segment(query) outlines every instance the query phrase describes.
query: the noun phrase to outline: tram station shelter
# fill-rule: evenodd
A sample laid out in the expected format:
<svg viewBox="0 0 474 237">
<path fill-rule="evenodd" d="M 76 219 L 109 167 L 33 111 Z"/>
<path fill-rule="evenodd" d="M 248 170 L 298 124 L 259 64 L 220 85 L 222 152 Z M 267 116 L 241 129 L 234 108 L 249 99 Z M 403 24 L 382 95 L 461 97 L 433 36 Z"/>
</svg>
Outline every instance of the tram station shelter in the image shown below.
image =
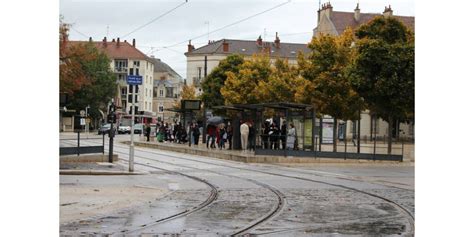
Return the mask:
<svg viewBox="0 0 474 237">
<path fill-rule="evenodd" d="M 311 105 L 294 103 L 280 102 L 274 103 L 246 104 L 233 104 L 213 107 L 212 109 L 229 111 L 233 114 L 232 119 L 233 136 L 232 147 L 235 149 L 241 149 L 240 138 L 240 125 L 244 122 L 248 122 L 252 123 L 255 130 L 255 136 L 250 144 L 254 144 L 255 155 L 301 156 L 302 157 L 323 157 L 345 159 L 362 159 L 385 160 L 402 161 L 403 155 L 378 154 L 374 153 L 348 152 L 346 150 L 343 152 L 323 151 L 320 146 L 328 141 L 324 141 L 323 132 L 323 118 L 316 118 L 316 114 L 315 110 Z M 287 149 L 279 144 L 280 149 L 270 149 L 265 143 L 268 137 L 263 130 L 265 122 L 275 123 L 280 130 L 284 122 L 286 123 L 286 135 L 290 124 L 293 124 L 296 130 L 296 138 L 295 149 L 291 150 Z M 286 143 L 287 135 L 279 136 L 278 143 Z M 344 132 L 343 140 L 347 142 Z"/>
</svg>

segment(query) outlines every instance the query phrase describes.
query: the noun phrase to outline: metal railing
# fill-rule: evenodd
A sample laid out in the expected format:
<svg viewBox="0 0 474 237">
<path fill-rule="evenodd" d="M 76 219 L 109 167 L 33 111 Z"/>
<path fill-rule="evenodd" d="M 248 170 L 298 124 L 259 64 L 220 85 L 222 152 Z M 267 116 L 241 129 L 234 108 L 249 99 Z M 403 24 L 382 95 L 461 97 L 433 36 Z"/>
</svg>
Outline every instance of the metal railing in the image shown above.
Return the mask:
<svg viewBox="0 0 474 237">
<path fill-rule="evenodd" d="M 104 154 L 105 138 L 105 134 L 103 134 L 101 138 L 86 138 L 82 140 L 95 140 L 102 139 L 102 145 L 96 146 L 81 146 L 81 141 L 80 132 L 77 132 L 77 138 L 70 138 L 60 139 L 60 145 L 59 150 L 60 156 L 63 155 L 70 155 L 77 154 L 78 157 L 81 154 L 100 153 Z"/>
</svg>

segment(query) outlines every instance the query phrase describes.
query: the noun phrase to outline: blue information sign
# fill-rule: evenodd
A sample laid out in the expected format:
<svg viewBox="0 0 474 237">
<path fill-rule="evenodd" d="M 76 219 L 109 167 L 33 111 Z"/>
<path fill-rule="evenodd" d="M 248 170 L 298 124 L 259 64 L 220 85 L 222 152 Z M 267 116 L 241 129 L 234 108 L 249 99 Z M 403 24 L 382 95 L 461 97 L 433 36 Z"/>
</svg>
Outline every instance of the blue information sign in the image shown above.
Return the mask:
<svg viewBox="0 0 474 237">
<path fill-rule="evenodd" d="M 127 84 L 132 85 L 141 85 L 142 83 L 142 76 L 136 75 L 128 75 L 127 78 Z"/>
</svg>

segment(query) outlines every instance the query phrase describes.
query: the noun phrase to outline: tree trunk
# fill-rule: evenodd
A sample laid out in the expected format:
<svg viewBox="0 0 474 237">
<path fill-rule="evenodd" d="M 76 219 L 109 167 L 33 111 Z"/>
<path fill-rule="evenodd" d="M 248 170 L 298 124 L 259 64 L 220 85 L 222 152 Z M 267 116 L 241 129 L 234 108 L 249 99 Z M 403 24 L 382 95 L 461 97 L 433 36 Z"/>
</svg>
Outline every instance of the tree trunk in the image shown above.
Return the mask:
<svg viewBox="0 0 474 237">
<path fill-rule="evenodd" d="M 392 148 L 392 136 L 393 122 L 393 118 L 391 117 L 389 117 L 389 126 L 388 143 L 388 154 L 391 154 Z"/>
<path fill-rule="evenodd" d="M 338 125 L 337 118 L 334 118 L 333 127 L 334 125 L 333 130 L 333 152 L 337 152 L 337 131 Z"/>
</svg>

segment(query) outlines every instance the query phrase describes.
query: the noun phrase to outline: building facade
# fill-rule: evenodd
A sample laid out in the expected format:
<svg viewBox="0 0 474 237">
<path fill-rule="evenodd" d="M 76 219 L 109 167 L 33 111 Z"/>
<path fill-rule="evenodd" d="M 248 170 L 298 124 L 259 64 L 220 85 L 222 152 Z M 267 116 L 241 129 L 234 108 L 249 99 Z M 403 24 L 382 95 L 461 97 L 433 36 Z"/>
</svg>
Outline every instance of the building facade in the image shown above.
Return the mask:
<svg viewBox="0 0 474 237">
<path fill-rule="evenodd" d="M 246 40 L 224 39 L 216 41 L 209 41 L 207 45 L 195 49 L 190 40 L 188 47 L 188 51 L 184 54 L 187 58 L 187 74 L 186 76 L 188 83 L 193 85 L 198 89 L 197 94 L 201 94 L 202 90 L 200 85 L 203 80 L 214 68 L 218 66 L 219 62 L 232 54 L 241 54 L 245 59 L 249 59 L 256 54 L 265 53 L 269 55 L 272 62 L 279 58 L 288 60 L 289 64 L 297 64 L 297 58 L 298 52 L 306 53 L 310 52 L 305 44 L 289 43 L 281 43 L 277 33 L 273 42 L 264 42 L 260 36 L 256 41 Z"/>
<path fill-rule="evenodd" d="M 155 116 L 157 117 L 158 121 L 162 121 L 170 123 L 174 122 L 176 118 L 176 113 L 168 110 L 173 108 L 177 104 L 181 97 L 181 93 L 184 82 L 182 77 L 168 65 L 159 59 L 152 56 L 152 59 L 154 66 L 153 99 L 152 109 Z"/>
</svg>

